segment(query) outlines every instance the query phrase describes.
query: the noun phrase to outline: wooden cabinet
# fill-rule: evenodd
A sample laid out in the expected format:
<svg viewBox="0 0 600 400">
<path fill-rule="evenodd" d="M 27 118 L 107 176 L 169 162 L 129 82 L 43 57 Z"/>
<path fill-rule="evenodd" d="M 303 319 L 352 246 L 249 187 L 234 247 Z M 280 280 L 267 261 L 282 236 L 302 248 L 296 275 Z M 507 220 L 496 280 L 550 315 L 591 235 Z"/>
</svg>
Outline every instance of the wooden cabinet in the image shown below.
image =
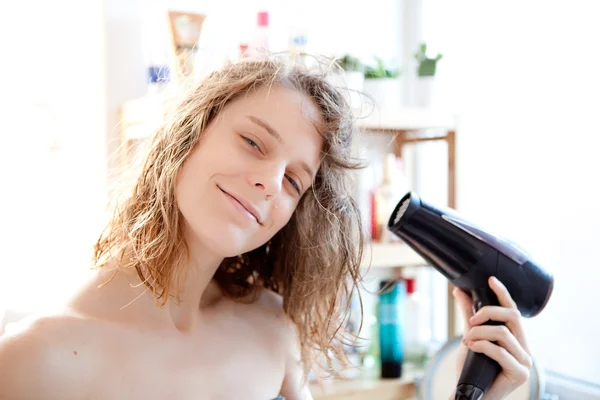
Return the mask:
<svg viewBox="0 0 600 400">
<path fill-rule="evenodd" d="M 451 208 L 456 208 L 456 117 L 451 114 L 439 113 L 423 109 L 402 109 L 394 113 L 373 113 L 369 118 L 359 119 L 359 125 L 365 130 L 393 136 L 397 156 L 402 157 L 403 146 L 410 143 L 419 143 L 435 141 L 442 141 L 447 143 L 447 164 L 448 183 L 447 206 Z M 456 323 L 456 307 L 450 282 L 448 285 L 448 322 L 447 333 L 449 338 L 455 336 L 457 332 Z M 404 264 L 404 260 L 398 258 L 397 266 L 408 266 L 411 264 Z"/>
</svg>

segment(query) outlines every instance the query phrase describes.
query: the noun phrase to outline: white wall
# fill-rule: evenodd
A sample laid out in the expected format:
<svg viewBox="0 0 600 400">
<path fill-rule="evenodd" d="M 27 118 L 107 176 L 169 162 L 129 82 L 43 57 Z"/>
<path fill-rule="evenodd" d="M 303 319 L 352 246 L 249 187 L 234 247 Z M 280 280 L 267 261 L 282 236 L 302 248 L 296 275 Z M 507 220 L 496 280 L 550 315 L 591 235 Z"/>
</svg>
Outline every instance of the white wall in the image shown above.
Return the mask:
<svg viewBox="0 0 600 400">
<path fill-rule="evenodd" d="M 109 154 L 114 154 L 120 144 L 119 137 L 119 109 L 124 102 L 142 96 L 146 93 L 146 82 L 144 53 L 141 45 L 142 41 L 142 30 L 140 24 L 140 14 L 143 0 L 104 0 L 106 17 L 106 60 L 107 76 L 106 80 L 107 106 L 107 138 Z M 110 157 L 109 162 L 109 169 L 118 167 L 116 157 Z"/>
<path fill-rule="evenodd" d="M 0 93 L 0 120 L 2 144 L 0 148 L 0 211 L 2 215 L 0 230 L 0 310 L 7 306 L 28 309 L 38 309 L 55 304 L 65 293 L 65 288 L 84 274 L 89 265 L 91 244 L 97 234 L 104 201 L 106 145 L 105 71 L 104 50 L 104 12 L 101 0 L 82 2 L 71 0 L 46 1 L 28 0 L 24 1 L 3 2 L 0 6 L 0 47 L 3 53 L 0 75 L 3 81 Z"/>
<path fill-rule="evenodd" d="M 458 208 L 466 216 L 482 225 L 506 235 L 530 251 L 540 262 L 554 273 L 556 282 L 553 296 L 544 313 L 526 323 L 531 345 L 539 362 L 554 372 L 600 384 L 600 348 L 597 344 L 600 328 L 596 304 L 600 303 L 600 292 L 597 287 L 600 276 L 600 263 L 595 251 L 600 233 L 600 217 L 596 210 L 600 199 L 599 177 L 600 163 L 597 153 L 600 130 L 598 122 L 600 83 L 600 56 L 597 43 L 600 31 L 597 19 L 600 10 L 598 2 L 574 1 L 565 2 L 517 1 L 494 2 L 425 0 L 424 37 L 446 55 L 440 64 L 437 106 L 454 108 L 462 114 L 462 121 L 458 136 Z"/>
</svg>

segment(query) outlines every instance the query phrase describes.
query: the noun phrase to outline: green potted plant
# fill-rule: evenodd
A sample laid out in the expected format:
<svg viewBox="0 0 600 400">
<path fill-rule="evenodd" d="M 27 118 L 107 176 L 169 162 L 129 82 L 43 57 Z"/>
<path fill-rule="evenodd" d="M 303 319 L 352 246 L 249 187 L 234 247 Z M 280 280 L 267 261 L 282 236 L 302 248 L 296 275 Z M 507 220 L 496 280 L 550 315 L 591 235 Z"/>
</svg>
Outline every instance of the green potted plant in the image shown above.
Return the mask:
<svg viewBox="0 0 600 400">
<path fill-rule="evenodd" d="M 336 68 L 331 77 L 332 83 L 341 91 L 352 106 L 360 106 L 360 99 L 359 94 L 363 91 L 364 75 L 364 65 L 359 58 L 350 54 L 346 54 L 341 57 L 334 60 Z"/>
<path fill-rule="evenodd" d="M 433 58 L 428 56 L 427 51 L 427 44 L 424 42 L 420 44 L 418 51 L 414 55 L 417 62 L 417 80 L 415 90 L 415 102 L 417 106 L 423 107 L 427 107 L 431 106 L 433 96 L 435 77 L 437 70 L 437 64 L 442 59 L 443 55 L 439 53 Z"/>
<path fill-rule="evenodd" d="M 336 59 L 336 64 L 342 69 L 347 72 L 358 72 L 363 73 L 364 69 L 364 65 L 363 64 L 358 57 L 353 56 L 349 54 L 346 54 L 340 58 Z"/>
<path fill-rule="evenodd" d="M 385 63 L 381 57 L 374 57 L 375 64 L 366 66 L 364 72 L 364 90 L 373 100 L 378 107 L 385 109 L 396 109 L 401 107 L 402 101 L 401 84 L 400 80 L 401 72 L 400 68 L 393 68 Z"/>
</svg>

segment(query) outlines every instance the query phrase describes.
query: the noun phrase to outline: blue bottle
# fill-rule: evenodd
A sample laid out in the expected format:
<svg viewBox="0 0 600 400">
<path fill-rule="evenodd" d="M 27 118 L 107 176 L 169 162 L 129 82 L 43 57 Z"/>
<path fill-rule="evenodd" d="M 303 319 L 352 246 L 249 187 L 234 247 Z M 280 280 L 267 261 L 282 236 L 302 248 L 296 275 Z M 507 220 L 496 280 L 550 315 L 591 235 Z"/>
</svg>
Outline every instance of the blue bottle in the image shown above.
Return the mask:
<svg viewBox="0 0 600 400">
<path fill-rule="evenodd" d="M 381 370 L 381 378 L 398 378 L 402 376 L 402 369 L 404 358 L 404 336 L 402 324 L 404 320 L 404 307 L 406 295 L 406 288 L 403 280 L 383 280 L 380 284 L 380 291 L 378 307 L 379 335 Z"/>
</svg>

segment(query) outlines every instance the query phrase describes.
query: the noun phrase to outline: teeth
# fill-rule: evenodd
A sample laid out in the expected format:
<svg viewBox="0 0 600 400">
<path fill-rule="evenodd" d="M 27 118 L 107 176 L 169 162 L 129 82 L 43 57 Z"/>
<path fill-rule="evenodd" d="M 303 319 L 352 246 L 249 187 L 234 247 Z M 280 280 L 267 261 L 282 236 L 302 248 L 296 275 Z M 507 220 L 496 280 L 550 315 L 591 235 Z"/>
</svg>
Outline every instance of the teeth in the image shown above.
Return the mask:
<svg viewBox="0 0 600 400">
<path fill-rule="evenodd" d="M 409 205 L 409 202 L 410 198 L 407 198 L 401 205 L 399 208 L 394 220 L 394 224 L 397 224 L 400 220 L 406 211 Z"/>
</svg>

